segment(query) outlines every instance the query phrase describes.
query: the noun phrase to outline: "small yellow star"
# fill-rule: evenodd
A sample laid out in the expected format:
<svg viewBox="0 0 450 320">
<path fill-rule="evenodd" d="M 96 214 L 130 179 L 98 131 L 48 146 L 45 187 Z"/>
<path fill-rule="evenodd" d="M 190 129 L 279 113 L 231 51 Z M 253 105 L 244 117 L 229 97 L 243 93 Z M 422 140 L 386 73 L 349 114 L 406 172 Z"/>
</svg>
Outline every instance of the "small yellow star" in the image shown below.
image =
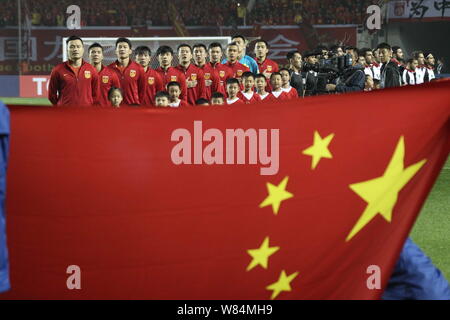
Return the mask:
<svg viewBox="0 0 450 320">
<path fill-rule="evenodd" d="M 311 169 L 314 170 L 317 166 L 321 158 L 325 158 L 332 159 L 333 157 L 328 148 L 331 141 L 334 137 L 334 132 L 323 139 L 322 139 L 318 131 L 314 131 L 314 141 L 313 145 L 304 150 L 303 150 L 302 154 L 312 156 L 312 160 Z"/>
<path fill-rule="evenodd" d="M 379 214 L 387 221 L 391 222 L 393 209 L 397 201 L 399 192 L 407 184 L 426 162 L 426 158 L 404 169 L 404 160 L 405 150 L 404 137 L 401 135 L 393 155 L 383 175 L 373 179 L 349 185 L 351 189 L 367 202 L 367 206 L 358 221 L 348 235 L 345 241 L 349 241 L 353 237 L 373 219 Z"/>
<path fill-rule="evenodd" d="M 261 208 L 271 205 L 275 215 L 278 213 L 281 202 L 288 199 L 293 197 L 294 195 L 286 190 L 287 183 L 288 181 L 288 177 L 285 177 L 280 184 L 276 186 L 270 183 L 267 183 L 267 187 L 269 195 L 266 198 L 259 206 Z"/>
<path fill-rule="evenodd" d="M 249 271 L 258 265 L 260 265 L 265 269 L 267 269 L 268 263 L 268 258 L 273 254 L 281 248 L 277 247 L 269 247 L 269 237 L 265 237 L 262 244 L 261 245 L 258 249 L 251 249 L 247 250 L 248 254 L 253 258 L 251 262 L 247 267 L 247 271 Z"/>
<path fill-rule="evenodd" d="M 283 270 L 282 270 L 279 278 L 278 281 L 266 287 L 267 290 L 273 290 L 273 292 L 271 298 L 272 300 L 276 298 L 282 291 L 290 291 L 292 290 L 290 284 L 293 280 L 293 279 L 297 277 L 298 273 L 299 272 L 296 272 L 288 276 L 287 276 L 285 271 Z"/>
</svg>

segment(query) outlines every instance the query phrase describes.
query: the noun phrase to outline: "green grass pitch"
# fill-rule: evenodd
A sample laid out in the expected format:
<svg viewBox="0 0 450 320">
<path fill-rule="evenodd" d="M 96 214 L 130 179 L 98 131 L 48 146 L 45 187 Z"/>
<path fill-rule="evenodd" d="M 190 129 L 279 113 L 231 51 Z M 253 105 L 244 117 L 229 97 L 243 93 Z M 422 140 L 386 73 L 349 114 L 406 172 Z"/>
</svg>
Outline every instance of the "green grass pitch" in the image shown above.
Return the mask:
<svg viewBox="0 0 450 320">
<path fill-rule="evenodd" d="M 433 262 L 444 274 L 449 281 L 450 279 L 450 159 L 448 159 L 425 204 L 414 226 L 411 234 L 412 238 L 427 255 L 431 258 Z M 46 98 L 0 98 L 5 104 L 44 105 L 52 105 Z"/>
</svg>

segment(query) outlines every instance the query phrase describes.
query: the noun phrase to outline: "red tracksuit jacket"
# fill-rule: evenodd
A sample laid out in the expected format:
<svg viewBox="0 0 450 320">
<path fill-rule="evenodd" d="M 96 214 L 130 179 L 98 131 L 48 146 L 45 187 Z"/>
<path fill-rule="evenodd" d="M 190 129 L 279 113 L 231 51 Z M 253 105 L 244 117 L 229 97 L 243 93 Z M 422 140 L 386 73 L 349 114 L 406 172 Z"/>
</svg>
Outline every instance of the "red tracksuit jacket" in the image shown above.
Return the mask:
<svg viewBox="0 0 450 320">
<path fill-rule="evenodd" d="M 187 101 L 187 95 L 186 78 L 183 72 L 182 72 L 174 67 L 169 67 L 166 71 L 160 67 L 154 70 L 160 74 L 160 75 L 163 81 L 165 89 L 169 82 L 175 81 L 179 83 L 181 87 L 181 94 L 179 98 L 179 99 Z"/>
<path fill-rule="evenodd" d="M 141 98 L 141 105 L 155 105 L 155 96 L 157 92 L 165 90 L 164 86 L 164 82 L 159 73 L 153 69 L 149 68 L 144 72 L 145 83 L 144 90 Z"/>
<path fill-rule="evenodd" d="M 53 105 L 66 105 L 70 104 L 77 105 L 91 105 L 98 102 L 99 94 L 99 84 L 97 71 L 93 66 L 84 61 L 83 60 L 77 76 L 66 61 L 55 66 L 51 73 L 48 90 L 48 98 Z"/>
<path fill-rule="evenodd" d="M 216 70 L 219 76 L 220 82 L 224 89 L 224 92 L 223 92 L 225 95 L 226 80 L 230 79 L 228 78 L 233 78 L 233 71 L 226 65 L 219 63 L 215 63 L 214 65 L 211 61 L 209 64 L 210 65 L 212 69 Z"/>
<path fill-rule="evenodd" d="M 111 105 L 108 98 L 108 93 L 110 89 L 112 86 L 120 88 L 121 87 L 119 78 L 117 76 L 114 71 L 109 68 L 110 67 L 104 66 L 102 64 L 102 69 L 98 72 L 100 87 L 100 93 L 98 101 L 100 105 L 105 106 L 109 106 Z"/>
<path fill-rule="evenodd" d="M 130 60 L 128 65 L 121 71 L 118 66 L 118 61 L 111 63 L 108 67 L 116 74 L 120 81 L 123 92 L 124 97 L 123 102 L 126 105 L 140 105 L 141 103 L 140 98 L 144 91 L 145 87 L 145 82 L 144 71 L 143 67 L 134 61 Z"/>
<path fill-rule="evenodd" d="M 206 99 L 210 101 L 211 99 L 212 93 L 217 92 L 219 92 L 225 95 L 225 91 L 224 87 L 221 83 L 221 82 L 218 71 L 212 67 L 210 63 L 206 63 L 203 67 L 196 66 L 204 72 L 205 85 L 205 89 Z"/>
<path fill-rule="evenodd" d="M 186 79 L 187 95 L 187 102 L 192 105 L 195 105 L 196 100 L 202 98 L 206 98 L 205 82 L 204 75 L 203 71 L 192 63 L 190 63 L 187 69 L 180 65 L 179 64 L 176 68 L 185 75 Z M 196 81 L 195 86 L 191 87 L 187 87 L 187 81 Z"/>
</svg>

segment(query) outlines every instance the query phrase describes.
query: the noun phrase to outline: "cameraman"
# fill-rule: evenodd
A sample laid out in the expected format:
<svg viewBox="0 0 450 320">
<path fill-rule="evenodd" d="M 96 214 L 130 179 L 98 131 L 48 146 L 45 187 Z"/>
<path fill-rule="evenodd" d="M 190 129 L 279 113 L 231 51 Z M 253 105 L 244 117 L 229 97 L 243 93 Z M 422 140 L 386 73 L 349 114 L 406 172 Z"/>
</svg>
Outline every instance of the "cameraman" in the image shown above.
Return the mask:
<svg viewBox="0 0 450 320">
<path fill-rule="evenodd" d="M 365 81 L 364 66 L 357 63 L 358 58 L 358 54 L 356 48 L 347 48 L 347 54 L 350 54 L 352 57 L 352 65 L 344 70 L 342 76 L 338 77 L 337 84 L 327 84 L 325 89 L 329 92 L 333 92 L 344 93 L 350 92 L 363 91 L 365 87 Z"/>
</svg>

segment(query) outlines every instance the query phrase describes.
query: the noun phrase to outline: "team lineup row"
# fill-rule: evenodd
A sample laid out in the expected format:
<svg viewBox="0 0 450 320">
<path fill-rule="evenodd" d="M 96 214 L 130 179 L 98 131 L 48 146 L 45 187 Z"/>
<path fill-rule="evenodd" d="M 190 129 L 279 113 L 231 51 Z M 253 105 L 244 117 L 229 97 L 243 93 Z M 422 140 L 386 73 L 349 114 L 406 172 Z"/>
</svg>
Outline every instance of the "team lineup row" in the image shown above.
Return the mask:
<svg viewBox="0 0 450 320">
<path fill-rule="evenodd" d="M 212 100 L 213 96 L 228 103 L 249 103 L 269 99 L 287 99 L 298 97 L 298 92 L 289 85 L 290 75 L 287 69 L 280 70 L 277 63 L 267 58 L 268 44 L 263 39 L 256 42 L 257 61 L 246 55 L 243 61 L 240 55 L 246 40 L 243 36 L 236 38 L 224 48 L 218 43 L 211 43 L 208 48 L 202 44 L 196 44 L 192 48 L 186 44 L 180 44 L 177 49 L 179 66 L 172 66 L 174 52 L 170 46 L 160 46 L 156 53 L 160 67 L 154 70 L 149 66 L 152 54 L 150 48 L 141 46 L 134 49 L 135 61 L 131 59 L 133 51 L 132 44 L 127 38 L 116 39 L 116 51 L 117 60 L 108 66 L 103 66 L 103 47 L 97 43 L 92 44 L 88 50 L 90 63 L 83 61 L 84 47 L 82 39 L 73 35 L 67 41 L 68 61 L 57 65 L 52 71 L 49 84 L 49 100 L 55 105 L 81 104 L 86 105 L 113 105 L 118 106 L 117 99 L 122 100 L 119 105 L 157 105 L 157 92 L 165 100 L 165 92 L 171 94 L 167 97 L 171 106 L 193 105 Z M 224 52 L 227 60 L 221 60 Z M 255 82 L 257 89 L 255 93 Z"/>
<path fill-rule="evenodd" d="M 118 106 L 122 105 L 169 106 L 176 107 L 188 105 L 250 103 L 277 99 L 291 99 L 315 94 L 323 66 L 322 62 L 327 62 L 331 54 L 338 58 L 348 56 L 349 64 L 337 74 L 335 79 L 325 79 L 322 92 L 328 93 L 337 92 L 368 91 L 388 87 L 419 84 L 430 81 L 434 78 L 434 56 L 430 53 L 416 52 L 405 64 L 400 47 L 390 47 L 387 43 L 380 44 L 376 50 L 366 48 L 359 50 L 354 47 L 333 46 L 329 52 L 326 47 L 318 47 L 315 51 L 301 53 L 297 50 L 288 53 L 289 68 L 279 68 L 277 63 L 267 58 L 269 47 L 268 43 L 261 39 L 256 41 L 254 48 L 255 60 L 246 54 L 247 39 L 237 34 L 224 49 L 220 43 L 212 43 L 207 47 L 203 44 L 196 44 L 192 47 L 187 44 L 179 44 L 176 53 L 180 64 L 173 67 L 174 50 L 168 46 L 159 46 L 156 56 L 160 66 L 154 70 L 150 66 L 152 52 L 148 46 L 139 46 L 133 50 L 131 41 L 126 38 L 117 38 L 115 45 L 116 61 L 107 66 L 103 65 L 103 47 L 97 42 L 88 47 L 89 63 L 83 61 L 84 45 L 81 38 L 73 36 L 66 40 L 68 61 L 58 65 L 52 70 L 49 86 L 49 100 L 55 105 L 81 104 L 86 105 Z"/>
</svg>

